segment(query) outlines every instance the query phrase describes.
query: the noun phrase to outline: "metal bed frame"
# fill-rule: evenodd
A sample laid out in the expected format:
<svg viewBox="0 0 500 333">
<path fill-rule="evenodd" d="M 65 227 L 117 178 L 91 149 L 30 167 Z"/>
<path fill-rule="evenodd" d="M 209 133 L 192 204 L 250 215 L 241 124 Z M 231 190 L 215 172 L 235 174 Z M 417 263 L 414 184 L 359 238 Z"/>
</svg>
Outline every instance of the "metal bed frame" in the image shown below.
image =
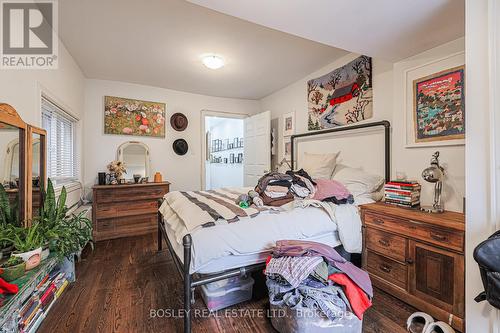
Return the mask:
<svg viewBox="0 0 500 333">
<path fill-rule="evenodd" d="M 177 256 L 169 239 L 167 233 L 163 220 L 162 214 L 158 211 L 158 251 L 162 251 L 163 245 L 162 240 L 164 239 L 177 269 L 183 280 L 184 296 L 183 321 L 184 319 L 184 333 L 191 333 L 191 306 L 194 302 L 194 288 L 202 285 L 232 277 L 239 276 L 244 276 L 252 272 L 265 269 L 265 263 L 261 263 L 234 269 L 219 273 L 206 275 L 202 277 L 198 273 L 191 274 L 190 270 L 192 254 L 192 238 L 190 234 L 183 236 L 183 255 L 184 259 L 183 261 Z M 294 164 L 294 139 L 345 131 L 374 127 L 384 127 L 385 135 L 385 177 L 388 182 L 390 179 L 390 122 L 385 120 L 384 121 L 374 122 L 348 126 L 302 134 L 294 135 L 291 136 L 291 165 L 293 170 Z M 158 202 L 159 206 L 161 205 L 163 200 L 161 198 Z"/>
</svg>

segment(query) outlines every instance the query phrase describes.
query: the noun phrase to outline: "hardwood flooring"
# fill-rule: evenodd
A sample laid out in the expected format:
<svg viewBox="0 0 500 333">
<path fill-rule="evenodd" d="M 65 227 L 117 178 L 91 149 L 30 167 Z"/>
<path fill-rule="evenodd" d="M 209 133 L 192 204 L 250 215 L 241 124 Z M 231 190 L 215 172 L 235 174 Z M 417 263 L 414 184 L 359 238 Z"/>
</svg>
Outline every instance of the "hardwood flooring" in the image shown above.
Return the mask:
<svg viewBox="0 0 500 333">
<path fill-rule="evenodd" d="M 71 332 L 182 332 L 182 318 L 172 318 L 173 312 L 182 307 L 182 294 L 181 281 L 168 250 L 157 253 L 156 234 L 99 242 L 94 251 L 85 250 L 82 261 L 77 264 L 77 281 L 69 287 L 54 306 L 40 328 L 40 333 Z M 253 300 L 233 307 L 243 317 L 226 316 L 223 311 L 217 316 L 193 318 L 193 333 L 216 332 L 275 332 L 265 314 L 268 304 L 265 287 L 262 277 L 256 276 L 257 280 Z M 406 319 L 415 309 L 379 290 L 375 290 L 374 304 L 364 316 L 363 333 L 391 333 L 406 332 L 405 325 Z M 194 310 L 201 312 L 206 309 L 198 291 Z"/>
</svg>

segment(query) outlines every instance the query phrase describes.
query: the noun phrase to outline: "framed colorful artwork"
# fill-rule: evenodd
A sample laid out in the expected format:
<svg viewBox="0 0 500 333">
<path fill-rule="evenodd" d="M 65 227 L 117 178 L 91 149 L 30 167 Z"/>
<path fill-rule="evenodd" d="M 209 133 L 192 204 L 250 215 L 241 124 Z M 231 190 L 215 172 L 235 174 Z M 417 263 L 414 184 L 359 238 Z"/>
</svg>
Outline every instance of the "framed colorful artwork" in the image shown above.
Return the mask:
<svg viewBox="0 0 500 333">
<path fill-rule="evenodd" d="M 405 70 L 406 87 L 404 91 L 404 99 L 406 107 L 405 117 L 406 131 L 406 148 L 419 147 L 427 147 L 461 145 L 465 144 L 466 125 L 465 120 L 465 72 L 464 68 L 465 56 L 463 52 L 458 52 L 442 58 Z"/>
<path fill-rule="evenodd" d="M 373 99 L 372 76 L 372 59 L 367 56 L 361 56 L 348 63 L 320 77 L 307 81 L 307 88 L 308 112 L 308 130 L 318 130 L 350 124 L 369 119 L 373 117 Z"/>
<path fill-rule="evenodd" d="M 461 139 L 465 139 L 465 112 L 464 89 L 464 66 L 454 67 L 413 81 L 414 112 L 413 112 L 415 136 L 415 142 L 426 142 Z"/>
<path fill-rule="evenodd" d="M 109 134 L 122 135 L 145 136 L 165 138 L 165 127 L 166 103 L 161 103 L 109 96 L 105 96 L 104 134 Z"/>
<path fill-rule="evenodd" d="M 290 112 L 283 115 L 283 136 L 290 136 L 294 134 L 295 132 L 295 116 L 294 112 Z"/>
</svg>

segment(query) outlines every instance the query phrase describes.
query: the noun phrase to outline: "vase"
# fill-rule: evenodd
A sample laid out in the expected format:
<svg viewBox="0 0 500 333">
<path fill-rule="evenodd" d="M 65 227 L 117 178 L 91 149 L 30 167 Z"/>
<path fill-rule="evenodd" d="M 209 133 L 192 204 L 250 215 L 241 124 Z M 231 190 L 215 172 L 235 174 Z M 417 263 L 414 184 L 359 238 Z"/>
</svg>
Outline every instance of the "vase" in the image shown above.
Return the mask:
<svg viewBox="0 0 500 333">
<path fill-rule="evenodd" d="M 115 172 L 111 172 L 110 175 L 109 183 L 112 185 L 116 185 L 118 184 L 118 180 Z"/>
<path fill-rule="evenodd" d="M 42 247 L 40 247 L 36 249 L 31 251 L 20 253 L 12 253 L 12 256 L 19 257 L 25 261 L 26 265 L 26 271 L 30 270 L 36 267 L 40 264 L 41 260 L 41 257 Z"/>
<path fill-rule="evenodd" d="M 0 278 L 4 279 L 7 282 L 11 282 L 24 275 L 24 274 L 26 270 L 26 264 L 27 263 L 23 262 L 19 264 L 14 266 L 4 268 L 0 268 L 1 273 L 0 274 Z"/>
<path fill-rule="evenodd" d="M 162 176 L 160 172 L 156 172 L 154 176 L 154 182 L 157 183 L 161 183 L 162 181 Z"/>
</svg>

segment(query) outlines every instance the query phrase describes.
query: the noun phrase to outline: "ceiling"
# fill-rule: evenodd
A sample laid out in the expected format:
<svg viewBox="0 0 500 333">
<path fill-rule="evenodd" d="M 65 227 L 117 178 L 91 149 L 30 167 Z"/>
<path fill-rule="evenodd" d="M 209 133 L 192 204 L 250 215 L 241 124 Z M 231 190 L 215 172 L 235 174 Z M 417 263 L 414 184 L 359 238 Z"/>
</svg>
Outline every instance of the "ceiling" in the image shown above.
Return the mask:
<svg viewBox="0 0 500 333">
<path fill-rule="evenodd" d="M 237 0 L 188 0 L 191 2 L 255 23 L 339 48 L 391 61 L 397 61 L 419 53 L 465 35 L 465 5 L 464 0 L 354 0 Z"/>
<path fill-rule="evenodd" d="M 151 0 L 147 1 L 129 0 L 59 0 L 59 32 L 61 39 L 84 73 L 87 78 L 122 81 L 215 96 L 251 99 L 260 99 L 347 54 L 346 51 L 265 27 L 208 9 L 183 0 Z M 223 56 L 227 64 L 221 70 L 210 70 L 201 63 L 201 54 L 215 53 Z"/>
<path fill-rule="evenodd" d="M 59 0 L 59 33 L 62 40 L 83 71 L 86 77 L 135 83 L 215 96 L 251 99 L 260 99 L 298 80 L 347 54 L 347 50 L 394 62 L 463 36 L 464 32 L 464 0 L 349 0 L 150 0 L 146 2 L 137 0 Z M 201 64 L 201 55 L 213 52 L 224 57 L 226 64 L 221 70 L 210 70 Z"/>
</svg>

